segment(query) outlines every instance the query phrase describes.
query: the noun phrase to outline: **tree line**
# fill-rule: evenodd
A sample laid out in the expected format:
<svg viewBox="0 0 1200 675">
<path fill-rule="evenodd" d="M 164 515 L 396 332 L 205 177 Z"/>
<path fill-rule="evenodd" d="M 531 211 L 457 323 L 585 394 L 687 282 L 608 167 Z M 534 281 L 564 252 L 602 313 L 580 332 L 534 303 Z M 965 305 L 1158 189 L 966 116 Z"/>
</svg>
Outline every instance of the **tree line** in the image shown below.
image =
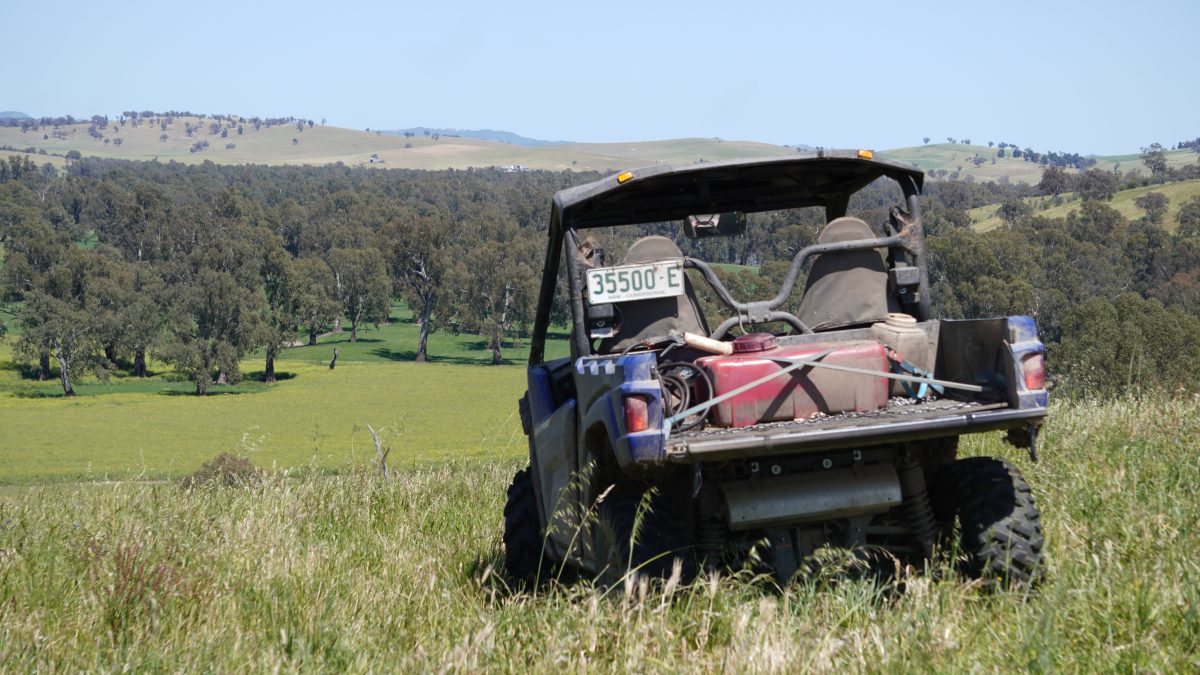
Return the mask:
<svg viewBox="0 0 1200 675">
<path fill-rule="evenodd" d="M 6 311 L 22 327 L 15 354 L 30 363 L 33 377 L 49 377 L 54 362 L 66 393 L 72 393 L 72 375 L 84 369 L 102 375 L 120 367 L 142 376 L 150 353 L 190 377 L 201 395 L 215 382 L 235 382 L 241 376 L 237 363 L 256 347 L 265 352 L 265 379 L 271 381 L 278 353 L 301 332 L 314 344 L 318 334 L 345 323 L 354 342 L 363 324 L 385 322 L 394 297 L 407 301 L 421 327 L 416 359 L 427 360 L 428 334 L 443 329 L 480 334 L 499 363 L 504 341 L 525 332 L 531 319 L 545 238 L 538 235 L 549 194 L 581 179 L 577 173 L 363 171 L 339 166 L 289 169 L 81 160 L 64 174 L 17 156 L 0 169 L 0 244 L 4 246 L 3 289 Z"/>
<path fill-rule="evenodd" d="M 16 156 L 0 164 L 0 243 L 3 247 L 3 317 L 21 326 L 14 350 L 31 378 L 58 375 L 68 395 L 78 372 L 144 374 L 151 355 L 191 378 L 198 394 L 241 377 L 238 362 L 256 348 L 264 353 L 264 379 L 271 381 L 279 352 L 299 337 L 312 345 L 320 334 L 344 325 L 354 341 L 363 325 L 385 321 L 394 298 L 404 300 L 420 328 L 415 359 L 428 360 L 428 336 L 438 329 L 480 335 L 499 364 L 505 342 L 525 336 L 532 319 L 544 251 L 549 199 L 556 190 L 597 178 L 596 174 L 549 172 L 366 170 L 341 166 L 309 167 L 227 166 L 83 159 L 60 171 Z M 1051 367 L 1063 388 L 1082 393 L 1107 393 L 1123 387 L 1196 388 L 1184 374 L 1197 357 L 1200 331 L 1200 200 L 1181 209 L 1177 225 L 1147 216 L 1128 221 L 1099 198 L 1086 197 L 1070 216 L 1052 219 L 1021 211 L 999 232 L 975 233 L 965 210 L 987 204 L 1006 204 L 1044 192 L 1060 170 L 1048 166 L 1038 186 L 946 181 L 929 184 L 923 201 L 937 314 L 958 317 L 1033 313 L 1052 349 Z M 654 231 L 678 239 L 686 253 L 751 269 L 720 272 L 737 297 L 751 298 L 775 287 L 794 252 L 816 240 L 824 215 L 814 210 L 751 215 L 748 233 L 738 238 L 686 241 L 677 223 L 651 224 L 625 232 L 598 231 L 610 262 L 618 262 L 633 237 Z M 850 212 L 880 224 L 899 196 L 892 185 L 880 182 L 855 196 Z"/>
</svg>

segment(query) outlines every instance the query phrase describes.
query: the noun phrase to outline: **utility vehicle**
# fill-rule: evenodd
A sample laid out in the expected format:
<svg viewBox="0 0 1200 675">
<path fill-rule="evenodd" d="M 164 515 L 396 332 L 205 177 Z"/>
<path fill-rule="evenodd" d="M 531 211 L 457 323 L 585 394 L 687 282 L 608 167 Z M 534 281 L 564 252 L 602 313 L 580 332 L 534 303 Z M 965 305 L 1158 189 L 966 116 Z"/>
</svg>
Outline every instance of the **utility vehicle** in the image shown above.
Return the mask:
<svg viewBox="0 0 1200 675">
<path fill-rule="evenodd" d="M 507 570 L 516 578 L 531 579 L 562 563 L 609 583 L 632 573 L 657 574 L 750 564 L 767 566 L 784 583 L 821 547 L 830 546 L 920 560 L 942 543 L 956 544 L 964 572 L 989 584 L 1031 583 L 1040 575 L 1043 543 L 1039 510 L 1018 468 L 1007 460 L 983 457 L 956 459 L 958 436 L 1006 429 L 1006 440 L 1036 456 L 1037 433 L 1047 414 L 1042 345 L 1030 316 L 941 321 L 932 315 L 920 202 L 924 174 L 913 167 L 876 158 L 868 151 L 823 151 L 789 157 L 634 169 L 558 192 L 553 199 L 521 420 L 529 441 L 530 461 L 508 487 L 504 537 Z M 682 253 L 677 241 L 697 249 L 711 237 L 745 235 L 749 214 L 820 206 L 825 224 L 815 243 L 796 250 L 778 293 L 768 298 L 734 298 L 710 263 Z M 893 180 L 903 197 L 875 227 L 847 213 L 851 196 L 878 179 Z M 570 308 L 570 357 L 546 361 L 543 355 L 557 295 Z M 632 244 L 621 261 L 606 260 L 604 241 L 626 225 L 680 233 L 680 237 L 646 236 Z M 695 293 L 695 285 L 708 284 L 727 314 L 706 317 Z M 804 291 L 795 302 L 792 291 L 804 273 Z"/>
</svg>

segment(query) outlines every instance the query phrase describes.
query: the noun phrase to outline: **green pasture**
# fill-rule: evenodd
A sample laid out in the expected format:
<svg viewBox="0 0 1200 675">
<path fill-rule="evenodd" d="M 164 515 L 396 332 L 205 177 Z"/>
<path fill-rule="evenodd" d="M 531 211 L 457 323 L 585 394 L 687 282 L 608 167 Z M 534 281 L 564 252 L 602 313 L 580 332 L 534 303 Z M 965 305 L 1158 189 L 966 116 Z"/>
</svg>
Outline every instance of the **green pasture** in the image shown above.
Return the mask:
<svg viewBox="0 0 1200 675">
<path fill-rule="evenodd" d="M 0 397 L 0 467 L 0 482 L 21 483 L 54 480 L 98 480 L 171 477 L 195 471 L 202 462 L 224 452 L 247 456 L 259 467 L 286 467 L 308 464 L 335 469 L 375 454 L 367 424 L 374 427 L 394 450 L 390 460 L 398 466 L 438 459 L 473 457 L 519 457 L 525 444 L 515 410 L 524 387 L 523 368 L 409 363 L 391 364 L 348 362 L 334 369 L 294 360 L 281 365 L 286 379 L 270 387 L 255 383 L 197 398 L 183 391 L 88 392 L 74 399 L 21 397 L 10 394 Z"/>
<path fill-rule="evenodd" d="M 1173 231 L 1177 226 L 1177 216 L 1182 205 L 1192 198 L 1200 195 L 1200 180 L 1190 180 L 1136 188 L 1117 192 L 1107 204 L 1118 212 L 1129 221 L 1146 215 L 1144 211 L 1136 206 L 1135 200 L 1149 192 L 1157 192 L 1165 195 L 1169 200 L 1168 210 L 1163 219 L 1162 226 L 1169 231 Z M 1075 192 L 1062 195 L 1062 203 L 1055 205 L 1052 197 L 1035 197 L 1024 200 L 1034 209 L 1034 215 L 1056 218 L 1066 217 L 1072 210 L 1077 210 L 1081 204 Z M 971 218 L 973 228 L 977 231 L 984 232 L 1001 227 L 1003 223 L 996 214 L 1000 205 L 989 205 L 967 211 Z"/>
<path fill-rule="evenodd" d="M 27 368 L 13 363 L 10 342 L 0 340 L 0 484 L 50 481 L 172 477 L 191 472 L 203 462 L 224 451 L 250 456 L 256 465 L 284 467 L 311 464 L 334 470 L 375 453 L 367 425 L 382 431 L 393 451 L 390 461 L 402 465 L 449 458 L 519 456 L 526 447 L 515 410 L 524 388 L 528 343 L 503 349 L 507 365 L 490 366 L 491 354 L 481 337 L 438 332 L 430 337 L 430 363 L 414 363 L 418 328 L 399 306 L 389 324 L 361 329 L 358 343 L 350 344 L 348 331 L 323 336 L 318 346 L 287 349 L 276 363 L 279 380 L 274 386 L 261 383 L 261 353 L 242 361 L 244 380 L 235 386 L 215 386 L 208 397 L 194 397 L 194 386 L 161 364 L 151 362 L 152 378 L 111 377 L 106 383 L 91 376 L 78 378 L 76 398 L 64 398 L 57 378 L 40 383 L 28 378 Z M 551 357 L 567 355 L 567 344 L 556 334 L 547 349 Z M 336 369 L 327 368 L 335 347 L 339 352 Z"/>
</svg>

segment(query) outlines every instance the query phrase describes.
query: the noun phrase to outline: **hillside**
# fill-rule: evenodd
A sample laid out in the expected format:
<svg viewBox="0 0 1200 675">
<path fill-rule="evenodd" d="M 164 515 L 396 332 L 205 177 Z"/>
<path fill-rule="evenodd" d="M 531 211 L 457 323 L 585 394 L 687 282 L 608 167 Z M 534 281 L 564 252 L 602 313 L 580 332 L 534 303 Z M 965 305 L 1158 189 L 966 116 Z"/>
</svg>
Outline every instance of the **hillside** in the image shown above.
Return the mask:
<svg viewBox="0 0 1200 675">
<path fill-rule="evenodd" d="M 210 133 L 211 119 L 181 117 L 173 120 L 164 130 L 159 124 L 123 125 L 111 121 L 99 139 L 89 135 L 89 124 L 72 125 L 58 130 L 23 131 L 14 127 L 0 127 L 0 147 L 65 156 L 72 149 L 85 156 L 192 163 L 211 161 L 222 164 L 313 165 L 340 163 L 352 166 L 376 166 L 387 168 L 440 169 L 498 166 L 556 170 L 570 169 L 607 171 L 664 161 L 688 163 L 739 157 L 781 156 L 793 153 L 793 149 L 768 144 L 710 139 L 689 139 L 611 144 L 551 144 L 535 147 L 457 136 L 434 137 L 417 134 L 410 138 L 380 131 L 361 131 L 321 125 L 305 126 L 301 132 L 294 123 L 256 129 L 248 123 L 240 125 L 243 133 L 237 134 L 237 124 L 221 126 L 217 133 Z M 193 145 L 207 141 L 208 147 L 193 153 Z M 187 127 L 199 128 L 188 136 Z"/>
<path fill-rule="evenodd" d="M 985 146 L 943 143 L 881 151 L 879 156 L 913 165 L 929 173 L 933 171 L 960 172 L 960 179 L 970 177 L 976 181 L 1004 181 L 1034 184 L 1040 180 L 1044 167 L 1039 164 L 1007 156 L 1003 158 L 997 157 L 998 149 Z M 1132 169 L 1146 171 L 1138 153 L 1124 155 L 1104 156 L 1095 156 L 1097 163 L 1093 168 L 1109 171 L 1116 169 L 1127 172 Z M 1198 157 L 1195 152 L 1186 149 L 1166 152 L 1168 166 L 1179 167 L 1197 162 Z M 984 160 L 977 167 L 973 160 L 978 156 Z"/>
<path fill-rule="evenodd" d="M 1200 195 L 1200 180 L 1191 180 L 1136 188 L 1116 193 L 1108 204 L 1126 218 L 1130 220 L 1144 216 L 1144 211 L 1136 206 L 1135 200 L 1149 192 L 1159 192 L 1169 199 L 1168 209 L 1162 223 L 1165 229 L 1172 231 L 1177 227 L 1176 217 L 1182 204 L 1192 198 Z M 1063 195 L 1062 203 L 1056 205 L 1051 197 L 1037 197 L 1024 200 L 1034 209 L 1034 215 L 1057 218 L 1066 217 L 1071 211 L 1079 208 L 1081 202 L 1073 192 Z M 1001 227 L 1003 223 L 996 214 L 1000 205 L 990 205 L 973 209 L 968 212 L 972 220 L 972 227 L 977 231 L 987 231 Z"/>
<path fill-rule="evenodd" d="M 15 127 L 0 127 L 0 150 L 41 152 L 61 157 L 74 150 L 85 156 L 198 163 L 209 161 L 221 164 L 318 165 L 341 162 L 346 165 L 435 170 L 493 166 L 552 170 L 607 171 L 665 162 L 679 164 L 737 158 L 783 156 L 796 152 L 795 148 L 751 141 L 693 138 L 607 143 L 573 143 L 540 141 L 501 131 L 463 131 L 418 128 L 398 131 L 363 131 L 323 125 L 304 126 L 302 131 L 293 123 L 257 128 L 249 124 L 222 124 L 212 133 L 212 118 L 178 117 L 163 128 L 157 119 L 137 126 L 111 121 L 98 138 L 89 134 L 89 124 L 24 131 Z M 999 158 L 996 147 L 944 143 L 878 151 L 881 157 L 911 164 L 932 174 L 933 180 L 959 173 L 959 177 L 982 181 L 1038 182 L 1043 166 L 1010 157 Z M 1142 168 L 1138 154 L 1097 157 L 1096 167 L 1104 170 Z M 1175 167 L 1197 162 L 1197 155 L 1189 150 L 1167 152 L 1168 164 Z M 208 146 L 193 152 L 194 145 L 207 141 Z"/>
</svg>

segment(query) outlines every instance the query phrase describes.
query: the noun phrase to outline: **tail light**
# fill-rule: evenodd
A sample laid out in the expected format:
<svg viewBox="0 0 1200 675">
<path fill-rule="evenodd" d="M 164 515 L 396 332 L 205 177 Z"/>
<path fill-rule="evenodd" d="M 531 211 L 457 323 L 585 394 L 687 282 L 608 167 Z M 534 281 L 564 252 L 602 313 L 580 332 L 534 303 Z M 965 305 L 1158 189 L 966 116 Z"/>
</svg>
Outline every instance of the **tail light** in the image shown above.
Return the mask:
<svg viewBox="0 0 1200 675">
<path fill-rule="evenodd" d="M 624 413 L 627 433 L 632 433 L 644 431 L 649 428 L 649 402 L 648 397 L 641 395 L 630 395 L 625 397 L 624 402 Z"/>
<path fill-rule="evenodd" d="M 1022 360 L 1022 367 L 1025 386 L 1027 390 L 1039 390 L 1045 388 L 1044 355 L 1040 352 L 1026 355 Z"/>
</svg>

